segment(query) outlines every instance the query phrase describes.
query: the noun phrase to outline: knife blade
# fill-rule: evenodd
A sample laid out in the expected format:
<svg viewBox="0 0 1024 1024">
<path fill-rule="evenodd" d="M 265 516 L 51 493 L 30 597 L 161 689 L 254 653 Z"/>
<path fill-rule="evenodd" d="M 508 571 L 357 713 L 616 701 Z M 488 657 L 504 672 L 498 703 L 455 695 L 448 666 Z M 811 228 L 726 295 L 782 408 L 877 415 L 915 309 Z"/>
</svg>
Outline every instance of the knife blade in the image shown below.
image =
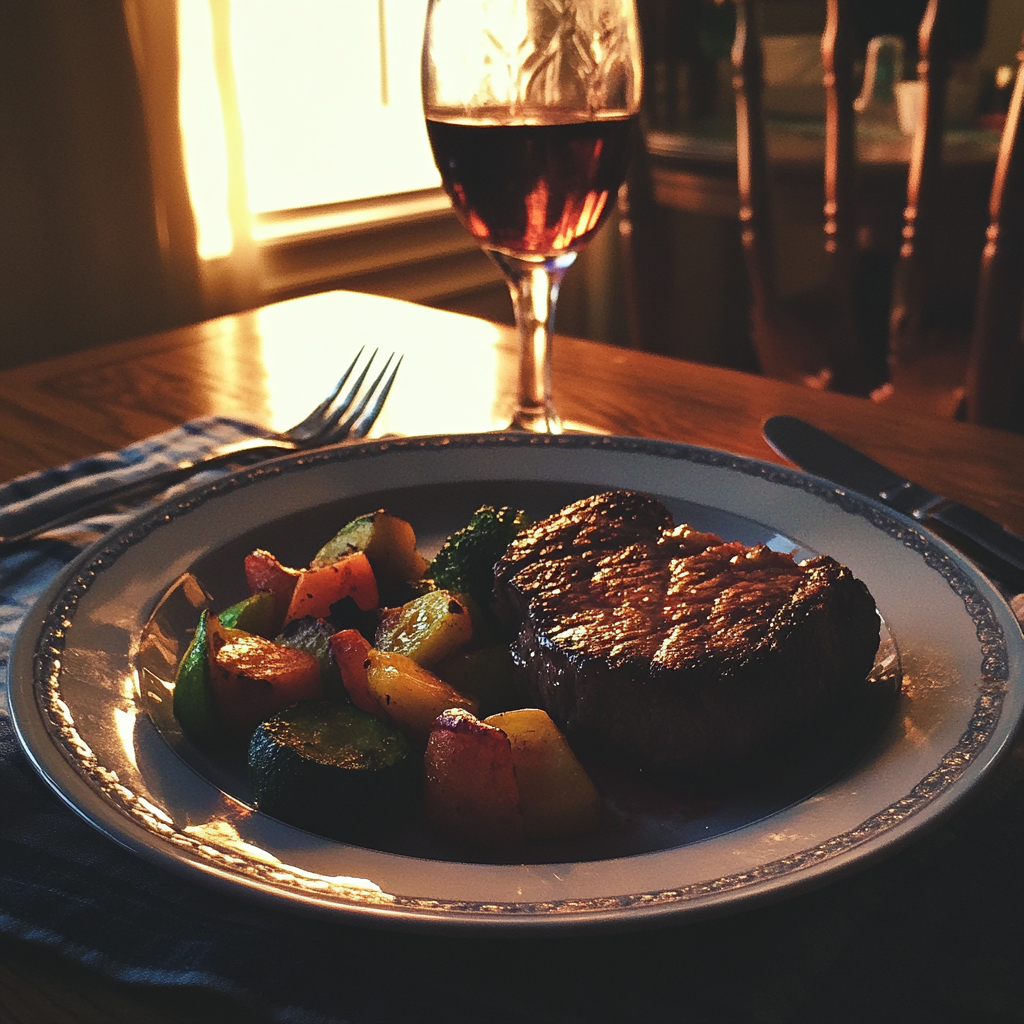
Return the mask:
<svg viewBox="0 0 1024 1024">
<path fill-rule="evenodd" d="M 965 553 L 988 566 L 1008 584 L 1024 590 L 1024 540 L 973 508 L 946 498 L 913 481 L 907 479 L 815 426 L 792 416 L 774 416 L 765 421 L 762 428 L 765 438 L 774 450 L 806 471 L 832 481 L 844 488 L 873 498 L 928 527 L 938 527 L 937 533 L 964 549 Z"/>
</svg>

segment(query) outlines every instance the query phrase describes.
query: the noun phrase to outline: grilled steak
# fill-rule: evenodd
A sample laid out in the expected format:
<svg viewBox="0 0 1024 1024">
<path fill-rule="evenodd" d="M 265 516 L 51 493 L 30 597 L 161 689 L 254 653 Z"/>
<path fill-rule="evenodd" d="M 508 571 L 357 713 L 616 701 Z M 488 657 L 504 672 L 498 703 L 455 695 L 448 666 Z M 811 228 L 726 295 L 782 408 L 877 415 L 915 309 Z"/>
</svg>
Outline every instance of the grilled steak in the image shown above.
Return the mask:
<svg viewBox="0 0 1024 1024">
<path fill-rule="evenodd" d="M 868 588 L 832 558 L 821 556 L 800 564 L 763 546 L 749 547 L 674 524 L 665 506 L 639 492 L 615 491 L 578 501 L 519 535 L 495 567 L 495 592 L 500 616 L 518 632 L 512 652 L 527 699 L 545 709 L 575 742 L 597 746 L 641 767 L 666 772 L 702 770 L 735 764 L 772 746 L 864 689 L 879 642 L 879 619 Z"/>
</svg>

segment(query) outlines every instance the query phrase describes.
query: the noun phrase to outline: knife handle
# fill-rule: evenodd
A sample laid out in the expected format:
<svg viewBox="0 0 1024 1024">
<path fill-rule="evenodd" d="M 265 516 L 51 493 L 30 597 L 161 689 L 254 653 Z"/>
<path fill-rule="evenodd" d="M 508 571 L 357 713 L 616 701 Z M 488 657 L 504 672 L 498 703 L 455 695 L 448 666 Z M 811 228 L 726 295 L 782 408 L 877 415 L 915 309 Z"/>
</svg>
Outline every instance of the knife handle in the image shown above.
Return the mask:
<svg viewBox="0 0 1024 1024">
<path fill-rule="evenodd" d="M 969 507 L 955 503 L 944 507 L 940 507 L 931 512 L 927 519 L 941 524 L 974 542 L 1001 561 L 1013 567 L 1019 577 L 1024 578 L 1024 539 L 1011 533 L 986 516 Z"/>
</svg>

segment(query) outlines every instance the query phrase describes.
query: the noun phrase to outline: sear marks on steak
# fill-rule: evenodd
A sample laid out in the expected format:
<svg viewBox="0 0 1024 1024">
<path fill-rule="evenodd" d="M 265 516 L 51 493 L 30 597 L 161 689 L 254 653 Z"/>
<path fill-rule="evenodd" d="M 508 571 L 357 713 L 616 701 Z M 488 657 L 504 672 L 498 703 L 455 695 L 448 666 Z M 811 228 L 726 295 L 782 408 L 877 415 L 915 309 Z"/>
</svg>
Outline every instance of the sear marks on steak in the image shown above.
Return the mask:
<svg viewBox="0 0 1024 1024">
<path fill-rule="evenodd" d="M 753 548 L 673 524 L 669 512 L 658 501 L 637 492 L 615 491 L 584 499 L 519 534 L 495 568 L 495 595 L 500 616 L 518 633 L 511 649 L 526 698 L 546 710 L 574 742 L 598 748 L 641 767 L 667 773 L 703 771 L 737 764 L 775 746 L 865 691 L 879 641 L 879 620 L 871 594 L 848 569 L 825 555 L 802 563 L 762 546 Z"/>
</svg>

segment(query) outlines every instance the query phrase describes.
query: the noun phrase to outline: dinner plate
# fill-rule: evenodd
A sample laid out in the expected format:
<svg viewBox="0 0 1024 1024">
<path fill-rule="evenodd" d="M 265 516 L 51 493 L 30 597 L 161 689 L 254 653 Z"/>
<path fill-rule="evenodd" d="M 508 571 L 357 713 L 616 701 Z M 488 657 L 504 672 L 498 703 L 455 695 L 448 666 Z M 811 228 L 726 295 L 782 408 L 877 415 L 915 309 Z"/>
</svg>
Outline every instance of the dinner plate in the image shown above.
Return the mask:
<svg viewBox="0 0 1024 1024">
<path fill-rule="evenodd" d="M 487 434 L 384 440 L 274 461 L 201 487 L 141 515 L 88 550 L 58 579 L 26 619 L 12 650 L 11 705 L 20 739 L 39 771 L 72 808 L 115 841 L 169 870 L 274 905 L 384 925 L 452 930 L 629 927 L 722 911 L 801 890 L 891 851 L 951 810 L 995 765 L 1022 713 L 1024 642 L 1012 613 L 995 589 L 970 563 L 918 525 L 869 500 L 802 473 L 718 451 L 650 440 L 576 435 L 556 437 Z M 535 844 L 502 861 L 444 847 L 416 828 L 370 847 L 346 844 L 300 830 L 252 809 L 243 780 L 199 755 L 180 734 L 169 711 L 173 672 L 205 590 L 219 609 L 245 594 L 242 558 L 255 547 L 271 549 L 285 564 L 303 564 L 348 518 L 384 506 L 410 520 L 428 554 L 480 504 L 512 504 L 542 516 L 576 498 L 614 488 L 642 490 L 663 500 L 677 519 L 731 539 L 838 558 L 871 588 L 884 624 L 880 676 L 902 674 L 902 692 L 890 714 L 845 744 L 809 742 L 794 758 L 699 792 L 632 777 L 608 789 L 606 812 L 618 827 L 570 846 Z"/>
</svg>

